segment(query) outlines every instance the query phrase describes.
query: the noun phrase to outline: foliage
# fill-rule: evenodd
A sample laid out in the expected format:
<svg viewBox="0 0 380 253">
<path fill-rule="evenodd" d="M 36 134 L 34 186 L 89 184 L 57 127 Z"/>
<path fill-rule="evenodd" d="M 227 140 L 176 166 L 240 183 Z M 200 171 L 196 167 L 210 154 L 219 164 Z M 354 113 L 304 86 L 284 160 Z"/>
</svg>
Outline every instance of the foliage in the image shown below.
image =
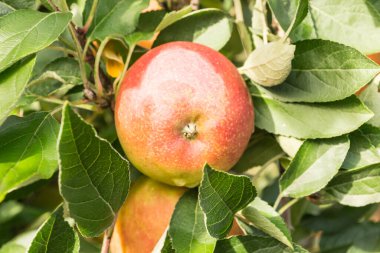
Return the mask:
<svg viewBox="0 0 380 253">
<path fill-rule="evenodd" d="M 159 0 L 161 10 L 143 11 L 150 5 L 148 0 L 0 0 L 0 252 L 97 252 L 101 248 L 96 237 L 110 234 L 119 209 L 127 197 L 130 185 L 139 175 L 124 155 L 117 140 L 113 116 L 114 103 L 118 88 L 128 67 L 149 49 L 171 41 L 189 41 L 199 43 L 221 52 L 233 62 L 245 80 L 254 103 L 256 129 L 244 154 L 230 172 L 218 172 L 206 164 L 200 186 L 187 191 L 178 202 L 162 241 L 160 252 L 380 252 L 380 221 L 379 212 L 380 194 L 380 121 L 379 66 L 373 53 L 380 53 L 380 2 L 375 0 L 258 0 L 190 1 Z M 228 236 L 234 221 L 238 223 L 245 235 Z"/>
</svg>

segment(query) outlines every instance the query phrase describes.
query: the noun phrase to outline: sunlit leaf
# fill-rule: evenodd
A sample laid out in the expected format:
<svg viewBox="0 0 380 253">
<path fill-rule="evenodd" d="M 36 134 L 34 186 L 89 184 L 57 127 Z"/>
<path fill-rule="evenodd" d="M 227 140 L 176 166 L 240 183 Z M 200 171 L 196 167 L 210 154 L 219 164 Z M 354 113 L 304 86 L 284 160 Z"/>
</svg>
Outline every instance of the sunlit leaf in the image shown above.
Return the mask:
<svg viewBox="0 0 380 253">
<path fill-rule="evenodd" d="M 341 137 L 331 138 L 332 139 L 307 140 L 303 143 L 287 169 L 280 179 L 281 193 L 285 196 L 297 198 L 306 196 L 316 192 L 323 188 L 338 172 L 345 158 L 350 146 L 349 140 L 346 135 Z"/>
<path fill-rule="evenodd" d="M 58 157 L 56 144 L 59 125 L 55 119 L 50 114 L 43 112 L 37 112 L 21 118 L 14 116 L 9 117 L 0 128 L 0 201 L 2 201 L 6 194 L 11 191 L 35 181 L 44 178 L 50 178 L 56 170 L 58 166 L 57 161 Z"/>
<path fill-rule="evenodd" d="M 50 45 L 64 30 L 68 24 L 71 18 L 71 14 L 62 12 L 44 13 L 31 10 L 18 10 L 0 18 L 0 72 L 22 58 L 38 51 Z"/>
<path fill-rule="evenodd" d="M 267 91 L 276 98 L 283 101 L 302 102 L 326 102 L 340 100 L 345 98 L 351 95 L 371 81 L 380 70 L 379 66 L 355 49 L 334 42 L 321 40 L 308 40 L 296 43 L 296 47 L 295 56 L 292 62 L 292 69 L 289 76 L 282 84 L 275 87 L 268 88 Z"/>
<path fill-rule="evenodd" d="M 294 41 L 317 38 L 335 41 L 353 47 L 366 54 L 374 53 L 380 51 L 380 47 L 379 43 L 372 43 L 380 40 L 380 28 L 378 24 L 380 21 L 380 3 L 376 0 L 309 0 L 309 13 L 300 25 L 291 33 L 291 37 Z M 283 1 L 269 0 L 269 3 L 282 28 L 285 30 L 290 26 L 290 23 L 295 14 L 297 6 L 298 0 Z"/>
<path fill-rule="evenodd" d="M 261 89 L 253 85 L 250 89 L 255 106 L 255 125 L 272 133 L 286 136 L 290 136 L 302 139 L 311 138 L 328 138 L 345 134 L 354 131 L 371 118 L 373 117 L 373 113 L 358 99 L 354 95 L 348 98 L 340 101 L 325 103 L 287 103 L 281 102 L 268 95 Z"/>
<path fill-rule="evenodd" d="M 269 235 L 275 238 L 289 247 L 293 248 L 291 235 L 289 230 L 288 230 L 287 226 L 281 216 L 266 202 L 257 197 L 256 196 L 255 200 L 242 210 L 242 215 L 250 222 L 256 227 L 264 232 Z"/>
<path fill-rule="evenodd" d="M 375 164 L 365 167 L 346 171 L 339 174 L 331 181 L 324 190 L 324 192 L 327 196 L 336 200 L 340 203 L 344 205 L 353 206 L 362 206 L 367 205 L 372 203 L 376 203 L 380 202 L 380 186 L 379 182 L 380 178 L 380 164 Z"/>
<path fill-rule="evenodd" d="M 28 59 L 26 59 L 15 64 L 11 67 L 4 71 L 0 73 L 0 98 L 1 96 L 0 105 L 0 126 L 5 119 L 16 105 L 24 90 L 27 84 L 32 72 L 35 61 L 35 57 L 31 57 Z"/>
</svg>

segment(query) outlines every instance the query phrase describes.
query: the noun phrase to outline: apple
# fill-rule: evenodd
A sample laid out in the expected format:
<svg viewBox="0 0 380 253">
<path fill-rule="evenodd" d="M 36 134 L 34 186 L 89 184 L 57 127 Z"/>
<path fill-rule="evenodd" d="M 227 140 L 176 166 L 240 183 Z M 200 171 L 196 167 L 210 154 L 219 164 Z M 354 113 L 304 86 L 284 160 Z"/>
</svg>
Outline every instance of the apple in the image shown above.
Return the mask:
<svg viewBox="0 0 380 253">
<path fill-rule="evenodd" d="M 143 253 L 152 251 L 167 227 L 169 223 L 176 204 L 187 188 L 175 187 L 155 181 L 149 178 L 143 176 L 135 182 L 131 188 L 126 201 L 119 212 L 117 222 L 116 222 L 111 243 L 111 252 L 115 253 L 124 252 L 138 252 Z"/>
<path fill-rule="evenodd" d="M 202 45 L 190 42 L 171 42 L 152 49 L 145 54 L 134 63 L 126 74 L 116 98 L 115 115 L 116 130 L 121 144 L 127 156 L 137 169 L 147 176 L 165 183 L 177 186 L 195 187 L 200 183 L 203 168 L 206 163 L 218 170 L 227 171 L 239 160 L 247 145 L 254 128 L 254 112 L 251 97 L 242 78 L 233 64 L 220 53 Z"/>
<path fill-rule="evenodd" d="M 134 183 L 124 204 L 120 210 L 118 216 L 115 226 L 111 242 L 111 253 L 127 253 L 131 252 L 146 253 L 151 252 L 154 248 L 170 223 L 170 220 L 176 204 L 187 188 L 175 187 L 155 181 L 149 178 L 143 176 Z M 244 234 L 235 221 L 230 233 L 230 235 L 241 235 Z"/>
<path fill-rule="evenodd" d="M 376 53 L 374 53 L 366 56 L 378 64 L 380 64 L 380 52 Z"/>
</svg>

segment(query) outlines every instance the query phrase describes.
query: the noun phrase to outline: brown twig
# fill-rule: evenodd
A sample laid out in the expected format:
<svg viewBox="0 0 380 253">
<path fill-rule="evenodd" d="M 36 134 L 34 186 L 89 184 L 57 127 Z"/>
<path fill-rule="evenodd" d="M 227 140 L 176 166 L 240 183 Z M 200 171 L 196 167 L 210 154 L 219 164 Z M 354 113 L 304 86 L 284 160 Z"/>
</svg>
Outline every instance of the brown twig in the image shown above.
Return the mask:
<svg viewBox="0 0 380 253">
<path fill-rule="evenodd" d="M 102 246 L 101 251 L 101 253 L 109 253 L 110 246 L 111 240 L 115 225 L 117 216 L 115 216 L 114 222 L 112 224 L 104 233 Z"/>
<path fill-rule="evenodd" d="M 56 11 L 60 11 L 58 7 L 51 1 L 53 0 L 47 0 L 50 6 Z"/>
</svg>

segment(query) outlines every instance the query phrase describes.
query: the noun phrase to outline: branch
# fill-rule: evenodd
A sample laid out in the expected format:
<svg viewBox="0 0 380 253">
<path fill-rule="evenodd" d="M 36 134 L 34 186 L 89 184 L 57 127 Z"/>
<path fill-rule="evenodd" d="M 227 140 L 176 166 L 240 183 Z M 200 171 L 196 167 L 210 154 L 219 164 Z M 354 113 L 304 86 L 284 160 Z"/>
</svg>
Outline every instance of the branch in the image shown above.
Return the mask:
<svg viewBox="0 0 380 253">
<path fill-rule="evenodd" d="M 244 22 L 244 18 L 243 14 L 242 7 L 240 0 L 233 0 L 234 4 L 236 20 L 237 24 L 239 22 Z"/>
<path fill-rule="evenodd" d="M 112 236 L 116 221 L 117 217 L 118 216 L 116 216 L 113 223 L 112 224 L 105 232 L 104 234 L 102 246 L 101 251 L 101 253 L 109 253 L 109 250 Z"/>
</svg>

